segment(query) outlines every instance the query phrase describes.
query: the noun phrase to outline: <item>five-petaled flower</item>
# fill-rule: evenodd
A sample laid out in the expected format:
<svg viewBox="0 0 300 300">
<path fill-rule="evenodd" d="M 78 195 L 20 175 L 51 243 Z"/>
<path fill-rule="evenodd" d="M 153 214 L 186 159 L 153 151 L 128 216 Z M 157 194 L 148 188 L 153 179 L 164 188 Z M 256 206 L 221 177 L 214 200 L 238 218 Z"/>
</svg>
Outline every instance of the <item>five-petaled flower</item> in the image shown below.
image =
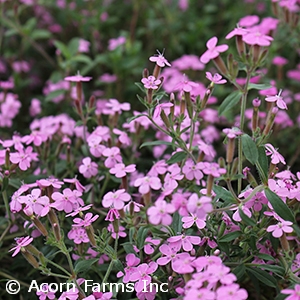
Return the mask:
<svg viewBox="0 0 300 300">
<path fill-rule="evenodd" d="M 161 80 L 160 79 L 156 79 L 153 75 L 151 75 L 147 78 L 142 78 L 141 82 L 143 83 L 145 88 L 148 89 L 158 89 L 159 85 L 161 84 Z"/>
<path fill-rule="evenodd" d="M 212 38 L 208 40 L 206 44 L 207 48 L 206 52 L 204 52 L 200 58 L 200 61 L 205 64 L 207 64 L 209 61 L 218 57 L 220 53 L 224 52 L 228 50 L 228 45 L 225 44 L 217 46 L 218 38 L 216 37 L 212 37 Z"/>
</svg>

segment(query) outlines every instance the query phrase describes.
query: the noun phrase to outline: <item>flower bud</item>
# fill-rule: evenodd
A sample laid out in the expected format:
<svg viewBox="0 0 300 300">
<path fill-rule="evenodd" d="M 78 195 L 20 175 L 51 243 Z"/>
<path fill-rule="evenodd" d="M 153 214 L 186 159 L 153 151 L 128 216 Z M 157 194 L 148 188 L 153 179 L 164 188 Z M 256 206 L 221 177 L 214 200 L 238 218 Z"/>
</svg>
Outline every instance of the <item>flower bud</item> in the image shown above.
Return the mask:
<svg viewBox="0 0 300 300">
<path fill-rule="evenodd" d="M 213 61 L 215 65 L 221 74 L 226 75 L 228 74 L 228 71 L 223 60 L 219 55 L 218 57 L 214 58 Z"/>
<path fill-rule="evenodd" d="M 44 225 L 41 222 L 41 221 L 34 216 L 33 215 L 32 221 L 37 229 L 41 232 L 42 235 L 46 237 L 48 236 L 48 232 Z"/>
<path fill-rule="evenodd" d="M 234 155 L 235 149 L 235 138 L 228 138 L 228 141 L 226 155 L 226 162 L 230 164 L 231 163 L 232 163 Z"/>
<path fill-rule="evenodd" d="M 31 254 L 25 250 L 26 251 L 21 251 L 22 254 L 27 261 L 36 269 L 40 268 L 39 267 L 39 264 L 32 254 Z"/>
<path fill-rule="evenodd" d="M 89 238 L 91 245 L 95 247 L 97 245 L 96 242 L 94 235 L 94 230 L 92 225 L 88 225 L 90 226 L 85 227 L 86 232 Z"/>
</svg>

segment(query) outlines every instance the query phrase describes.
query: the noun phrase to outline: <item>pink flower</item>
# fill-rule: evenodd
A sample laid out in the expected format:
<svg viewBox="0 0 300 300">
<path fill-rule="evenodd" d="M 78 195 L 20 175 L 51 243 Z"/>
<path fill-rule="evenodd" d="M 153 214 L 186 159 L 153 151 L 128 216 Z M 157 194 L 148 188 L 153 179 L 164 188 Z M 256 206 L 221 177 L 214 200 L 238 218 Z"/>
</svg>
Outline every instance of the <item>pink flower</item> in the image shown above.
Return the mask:
<svg viewBox="0 0 300 300">
<path fill-rule="evenodd" d="M 120 219 L 120 215 L 117 209 L 113 208 L 111 208 L 108 212 L 106 217 L 105 220 L 105 221 L 109 221 L 112 222 L 117 219 Z"/>
<path fill-rule="evenodd" d="M 201 229 L 205 228 L 206 224 L 206 222 L 204 220 L 200 219 L 196 216 L 192 214 L 190 215 L 192 216 L 186 216 L 182 218 L 182 222 L 184 223 L 182 227 L 186 229 L 192 227 L 196 222 L 196 226 L 199 228 L 197 229 Z"/>
<path fill-rule="evenodd" d="M 140 262 L 140 258 L 137 257 L 133 254 L 131 253 L 126 255 L 126 265 L 125 269 L 124 267 L 125 275 L 123 278 L 123 283 L 127 283 L 130 281 L 130 277 L 132 273 L 136 271 L 136 267 Z M 117 273 L 117 277 L 119 278 L 124 275 L 124 273 L 121 271 Z"/>
<path fill-rule="evenodd" d="M 156 106 L 153 114 L 153 118 L 155 118 L 155 119 L 160 117 L 162 110 L 167 114 L 165 115 L 169 115 L 169 108 L 174 106 L 174 104 L 170 103 L 162 103 L 157 105 Z M 167 111 L 168 109 L 168 113 Z"/>
<path fill-rule="evenodd" d="M 150 188 L 154 189 L 155 190 L 159 190 L 161 187 L 161 182 L 159 178 L 157 177 L 146 176 L 146 177 L 139 178 L 135 180 L 134 185 L 135 187 L 139 187 L 139 193 L 143 194 L 147 194 L 150 190 Z"/>
<path fill-rule="evenodd" d="M 266 153 L 268 156 L 271 155 L 271 163 L 273 164 L 277 164 L 281 162 L 281 163 L 286 164 L 284 157 L 270 144 L 268 144 L 270 143 L 266 144 L 265 143 Z"/>
<path fill-rule="evenodd" d="M 164 244 L 159 247 L 160 252 L 165 255 L 159 258 L 158 257 L 157 264 L 160 265 L 167 265 L 170 261 L 172 265 L 177 258 L 177 254 L 180 249 L 181 245 L 177 244 L 173 244 L 167 245 L 168 244 Z M 173 266 L 172 267 L 173 269 Z"/>
<path fill-rule="evenodd" d="M 174 236 L 168 238 L 168 242 L 169 242 L 171 247 L 175 247 L 180 249 L 181 247 L 185 250 L 183 251 L 190 251 L 193 249 L 193 245 L 199 245 L 201 241 L 201 238 L 197 236 L 188 236 L 184 234 L 176 236 Z"/>
<path fill-rule="evenodd" d="M 152 75 L 147 78 L 142 78 L 141 82 L 143 83 L 145 88 L 148 89 L 158 89 L 158 87 L 161 83 L 161 80 L 157 79 L 153 76 Z"/>
<path fill-rule="evenodd" d="M 15 240 L 17 244 L 18 245 L 14 247 L 9 250 L 10 253 L 12 251 L 15 250 L 13 254 L 12 253 L 12 257 L 16 256 L 22 249 L 30 244 L 33 240 L 33 238 L 28 236 L 25 237 L 17 238 Z"/>
<path fill-rule="evenodd" d="M 79 52 L 84 53 L 89 52 L 90 42 L 86 40 L 82 39 L 79 39 L 78 53 Z"/>
<path fill-rule="evenodd" d="M 252 31 L 243 35 L 242 38 L 245 43 L 249 45 L 250 45 L 269 46 L 273 40 L 273 38 L 258 31 Z"/>
<path fill-rule="evenodd" d="M 223 129 L 223 131 L 227 136 L 227 137 L 231 139 L 235 138 L 240 135 L 242 135 L 242 131 L 238 128 L 236 127 L 232 127 L 234 128 L 227 128 Z"/>
<path fill-rule="evenodd" d="M 217 291 L 217 296 L 216 300 L 233 300 L 231 299 L 238 300 L 245 300 L 248 298 L 248 294 L 246 290 L 245 289 L 241 289 L 238 284 L 233 283 L 233 284 L 228 285 L 219 287 Z"/>
<path fill-rule="evenodd" d="M 131 197 L 130 196 L 129 194 L 125 192 L 125 189 L 121 189 L 114 192 L 108 192 L 108 193 L 104 195 L 102 202 L 103 207 L 108 208 L 112 206 L 117 209 L 119 210 L 123 208 L 124 206 L 124 202 L 125 202 L 129 201 Z"/>
<path fill-rule="evenodd" d="M 80 227 L 73 227 L 68 233 L 68 237 L 69 239 L 74 241 L 75 244 L 87 243 L 89 242 L 89 238 L 86 232 L 86 230 Z"/>
<path fill-rule="evenodd" d="M 127 39 L 123 36 L 121 36 L 119 37 L 114 39 L 110 39 L 109 41 L 108 50 L 112 51 L 114 50 L 121 45 L 125 44 L 126 40 Z"/>
<path fill-rule="evenodd" d="M 171 65 L 165 58 L 162 53 L 157 52 L 160 54 L 153 56 L 152 56 L 148 59 L 152 62 L 156 62 L 156 64 L 160 67 L 164 67 L 166 65 L 170 67 Z"/>
<path fill-rule="evenodd" d="M 98 219 L 99 215 L 92 216 L 94 215 L 91 213 L 87 213 L 84 217 L 84 219 L 80 218 L 76 218 L 72 221 L 76 224 L 73 224 L 74 227 L 87 227 L 91 225 L 92 223 Z"/>
<path fill-rule="evenodd" d="M 222 175 L 226 174 L 226 172 L 227 172 L 225 168 L 221 168 L 218 163 L 213 163 L 215 162 L 210 163 L 208 162 L 204 162 L 202 166 L 202 170 L 204 174 L 209 175 L 211 175 L 216 178 L 221 176 Z"/>
<path fill-rule="evenodd" d="M 155 206 L 151 206 L 147 211 L 147 214 L 149 218 L 149 222 L 154 225 L 156 225 L 161 224 L 166 226 L 171 225 L 172 221 L 172 217 L 168 214 L 174 213 L 175 212 L 175 208 L 172 204 L 168 203 L 164 200 L 159 200 L 155 201 Z"/>
<path fill-rule="evenodd" d="M 39 300 L 46 300 L 47 298 L 51 300 L 55 298 L 55 292 L 52 291 L 54 290 L 48 287 L 50 286 L 46 283 L 42 283 L 39 290 L 36 293 L 37 296 L 39 296 Z"/>
<path fill-rule="evenodd" d="M 137 165 L 133 164 L 126 166 L 122 163 L 118 163 L 120 164 L 116 164 L 113 168 L 111 168 L 109 172 L 112 174 L 114 174 L 117 178 L 121 178 L 126 176 L 127 173 L 132 173 L 136 171 L 136 166 Z"/>
<path fill-rule="evenodd" d="M 37 183 L 40 188 L 43 188 L 51 186 L 56 189 L 60 189 L 64 183 L 56 178 L 52 177 L 48 177 L 50 178 L 37 180 Z"/>
<path fill-rule="evenodd" d="M 228 47 L 228 45 L 221 45 L 217 46 L 218 38 L 216 37 L 212 37 L 206 44 L 206 45 L 208 49 L 200 58 L 200 61 L 205 64 L 207 64 L 209 61 L 218 57 L 220 53 L 227 51 Z"/>
<path fill-rule="evenodd" d="M 111 232 L 112 232 L 111 237 L 115 239 L 118 237 L 118 238 L 123 237 L 123 238 L 127 236 L 126 231 L 125 233 L 125 228 L 123 226 L 119 226 L 119 231 L 117 234 L 114 230 L 114 228 L 113 224 L 109 224 L 107 228 L 108 231 Z"/>
<path fill-rule="evenodd" d="M 198 86 L 198 84 L 192 81 L 188 80 L 188 79 L 184 74 L 183 76 L 183 80 L 177 83 L 173 89 L 174 91 L 178 91 L 191 92 L 193 89 L 194 88 Z"/>
<path fill-rule="evenodd" d="M 142 264 L 138 266 L 136 270 L 132 273 L 130 277 L 130 281 L 137 281 L 135 285 L 135 290 L 138 292 L 140 292 L 151 283 L 151 278 L 150 274 L 154 273 L 156 270 L 158 266 L 155 262 L 150 262 L 150 264 L 149 265 L 145 263 Z"/>
<path fill-rule="evenodd" d="M 281 290 L 281 293 L 284 294 L 290 295 L 284 300 L 300 300 L 300 284 L 296 284 L 294 287 L 294 289 L 285 289 Z"/>
<path fill-rule="evenodd" d="M 82 75 L 78 74 L 77 75 L 65 77 L 64 79 L 65 81 L 78 82 L 86 82 L 91 80 L 93 78 L 91 77 L 83 77 Z"/>
<path fill-rule="evenodd" d="M 121 163 L 122 162 L 122 158 L 120 154 L 120 149 L 117 147 L 113 147 L 111 148 L 107 148 L 102 152 L 103 156 L 107 157 L 107 158 L 104 163 L 104 165 L 108 168 L 113 168 L 117 163 Z"/>
<path fill-rule="evenodd" d="M 202 164 L 201 162 L 196 164 L 191 160 L 187 160 L 182 169 L 182 171 L 185 175 L 185 176 L 188 180 L 192 180 L 194 179 L 199 180 L 203 178 L 203 174 L 201 170 Z"/>
<path fill-rule="evenodd" d="M 191 254 L 185 252 L 177 255 L 177 259 L 173 262 L 172 267 L 174 272 L 181 274 L 185 274 L 194 272 L 194 269 L 192 265 L 192 261 L 196 258 L 189 255 Z"/>
<path fill-rule="evenodd" d="M 213 207 L 211 203 L 211 198 L 206 196 L 201 196 L 200 199 L 196 193 L 194 193 L 189 197 L 187 207 L 189 212 L 193 214 L 196 214 L 198 218 L 203 219 L 207 218 L 206 217 L 206 214 L 212 211 L 213 209 Z"/>
<path fill-rule="evenodd" d="M 212 83 L 217 84 L 224 84 L 228 81 L 224 79 L 222 79 L 222 76 L 220 74 L 216 73 L 212 76 L 213 75 L 209 72 L 206 72 L 206 78 L 210 80 Z"/>
<path fill-rule="evenodd" d="M 93 176 L 97 175 L 98 171 L 98 167 L 97 163 L 93 162 L 92 162 L 90 157 L 87 157 L 82 160 L 82 165 L 79 166 L 79 172 L 86 178 L 90 178 Z"/>
<path fill-rule="evenodd" d="M 267 229 L 266 228 L 267 232 L 272 232 L 273 237 L 278 238 L 282 236 L 285 231 L 285 233 L 289 233 L 293 232 L 293 228 L 291 227 L 289 227 L 293 225 L 293 223 L 289 221 L 281 220 L 283 221 L 279 222 L 275 225 L 270 225 Z"/>
<path fill-rule="evenodd" d="M 33 153 L 33 148 L 30 146 L 25 149 L 25 151 L 22 149 L 17 150 L 20 152 L 12 153 L 10 155 L 10 161 L 15 164 L 18 164 L 20 169 L 23 171 L 26 171 L 30 166 L 31 161 L 38 161 L 38 157 L 37 159 L 38 154 L 34 152 Z"/>
<path fill-rule="evenodd" d="M 264 99 L 267 101 L 270 102 L 276 102 L 277 107 L 281 108 L 282 109 L 287 109 L 287 106 L 283 99 L 282 95 L 281 97 L 280 95 L 282 91 L 281 89 L 279 93 L 280 94 L 273 96 L 268 96 Z"/>
<path fill-rule="evenodd" d="M 55 208 L 59 211 L 63 211 L 63 209 L 66 213 L 70 213 L 79 207 L 80 203 L 80 200 L 78 203 L 77 195 L 71 189 L 67 188 L 63 190 L 63 194 L 59 192 L 55 192 L 52 194 L 52 198 L 55 202 L 50 204 L 50 206 Z"/>
</svg>

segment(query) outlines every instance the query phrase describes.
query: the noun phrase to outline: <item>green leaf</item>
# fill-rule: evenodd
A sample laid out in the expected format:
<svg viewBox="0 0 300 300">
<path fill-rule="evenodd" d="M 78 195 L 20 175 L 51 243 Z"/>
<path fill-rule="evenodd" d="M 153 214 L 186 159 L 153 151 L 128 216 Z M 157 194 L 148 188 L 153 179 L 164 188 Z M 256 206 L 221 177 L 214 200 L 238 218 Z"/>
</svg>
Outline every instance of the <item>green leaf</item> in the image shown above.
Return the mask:
<svg viewBox="0 0 300 300">
<path fill-rule="evenodd" d="M 79 260 L 76 264 L 74 269 L 76 274 L 77 273 L 83 272 L 91 268 L 91 266 L 96 262 L 100 260 L 97 258 L 94 259 L 84 260 Z"/>
<path fill-rule="evenodd" d="M 80 54 L 78 54 L 71 58 L 71 61 L 80 62 L 84 63 L 89 64 L 92 62 L 91 58 L 86 55 Z"/>
<path fill-rule="evenodd" d="M 159 141 L 156 141 L 146 142 L 141 145 L 140 148 L 142 148 L 146 146 L 151 146 L 164 145 L 168 145 L 174 147 L 175 147 L 177 146 L 173 143 L 165 141 L 157 140 Z"/>
<path fill-rule="evenodd" d="M 271 88 L 273 86 L 270 84 L 257 84 L 249 83 L 248 88 L 248 90 L 252 89 L 263 90 Z"/>
<path fill-rule="evenodd" d="M 236 231 L 229 233 L 225 235 L 219 239 L 219 242 L 229 242 L 234 240 L 242 235 L 242 232 L 240 231 Z"/>
<path fill-rule="evenodd" d="M 30 34 L 32 35 L 30 35 L 33 40 L 42 39 L 48 39 L 52 36 L 51 32 L 47 31 L 49 30 L 41 29 L 36 29 Z"/>
<path fill-rule="evenodd" d="M 246 158 L 250 163 L 254 165 L 258 160 L 258 152 L 257 147 L 255 143 L 249 135 L 245 134 L 244 133 L 241 137 L 242 145 L 243 152 Z"/>
<path fill-rule="evenodd" d="M 267 198 L 271 204 L 275 212 L 282 218 L 287 221 L 295 222 L 294 216 L 293 214 L 287 205 L 284 203 L 282 199 L 273 192 L 267 187 L 266 186 L 265 193 Z"/>
<path fill-rule="evenodd" d="M 56 48 L 61 51 L 62 55 L 66 58 L 69 59 L 71 58 L 71 54 L 67 46 L 61 42 L 56 40 L 53 42 Z"/>
<path fill-rule="evenodd" d="M 228 204 L 236 203 L 236 201 L 234 197 L 229 191 L 222 187 L 217 185 L 215 185 L 213 186 L 213 190 L 216 194 L 216 197 L 219 199 L 224 200 L 225 203 Z"/>
<path fill-rule="evenodd" d="M 180 152 L 176 152 L 174 155 L 173 154 L 171 158 L 167 160 L 167 164 L 172 164 L 183 161 L 186 158 L 187 154 L 185 152 L 181 151 Z"/>
<path fill-rule="evenodd" d="M 179 215 L 177 211 L 173 214 L 173 220 L 171 226 L 174 230 L 176 232 L 181 232 L 182 230 L 182 217 Z"/>
<path fill-rule="evenodd" d="M 140 227 L 137 233 L 137 245 L 138 249 L 142 249 L 145 243 L 145 240 L 148 234 L 149 230 L 148 228 L 144 227 Z"/>
<path fill-rule="evenodd" d="M 262 269 L 265 270 L 270 271 L 279 275 L 280 276 L 284 276 L 285 272 L 285 269 L 283 267 L 275 265 L 263 264 L 262 265 L 258 265 L 257 267 Z"/>
<path fill-rule="evenodd" d="M 236 275 L 238 281 L 242 278 L 246 271 L 245 265 L 243 264 L 242 264 L 238 266 L 234 269 L 233 270 L 232 272 Z"/>
<path fill-rule="evenodd" d="M 243 222 L 247 225 L 251 226 L 255 226 L 256 224 L 256 222 L 252 219 L 247 216 L 239 206 L 239 214 Z"/>
<path fill-rule="evenodd" d="M 243 94 L 239 91 L 234 91 L 234 92 L 228 95 L 221 104 L 218 110 L 219 116 L 223 115 L 226 112 L 235 106 L 239 101 L 242 95 Z"/>
<path fill-rule="evenodd" d="M 264 284 L 268 286 L 276 288 L 277 286 L 277 282 L 275 278 L 271 276 L 268 272 L 261 270 L 257 268 L 252 268 L 248 267 L 247 270 L 247 272 L 251 273 L 256 278 Z"/>
<path fill-rule="evenodd" d="M 263 253 L 258 253 L 254 255 L 264 260 L 271 261 L 275 261 L 275 258 L 270 255 Z"/>
<path fill-rule="evenodd" d="M 268 159 L 266 155 L 265 147 L 263 146 L 259 146 L 258 149 L 258 159 L 256 163 L 256 166 L 260 176 L 260 180 L 261 179 L 263 183 L 267 184 L 268 174 Z"/>
<path fill-rule="evenodd" d="M 138 82 L 133 83 L 135 84 L 144 94 L 146 90 L 145 89 L 144 85 Z"/>
<path fill-rule="evenodd" d="M 128 123 L 129 123 L 138 118 L 142 116 L 148 117 L 147 116 L 146 114 L 140 114 L 135 116 L 134 116 L 130 118 L 127 122 Z"/>
<path fill-rule="evenodd" d="M 59 90 L 55 90 L 51 92 L 46 96 L 45 101 L 49 101 L 59 96 L 64 94 L 67 91 L 63 89 L 57 89 Z"/>
</svg>

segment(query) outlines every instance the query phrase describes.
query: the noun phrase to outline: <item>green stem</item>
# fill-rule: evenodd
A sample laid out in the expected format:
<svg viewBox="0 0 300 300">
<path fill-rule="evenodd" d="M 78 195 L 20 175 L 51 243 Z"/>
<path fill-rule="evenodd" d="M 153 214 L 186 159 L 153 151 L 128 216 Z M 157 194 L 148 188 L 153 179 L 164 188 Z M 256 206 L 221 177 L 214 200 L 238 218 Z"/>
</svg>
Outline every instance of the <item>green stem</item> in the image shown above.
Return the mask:
<svg viewBox="0 0 300 300">
<path fill-rule="evenodd" d="M 3 240 L 7 233 L 10 229 L 11 225 L 11 221 L 9 219 L 8 221 L 8 225 L 2 234 L 0 238 L 0 245 L 2 241 Z"/>
<path fill-rule="evenodd" d="M 9 205 L 8 198 L 6 190 L 5 189 L 2 193 L 3 198 L 4 202 L 7 215 L 9 220 L 11 221 L 11 214 Z"/>
<path fill-rule="evenodd" d="M 16 278 L 2 271 L 0 271 L 0 276 L 4 277 L 6 279 L 16 280 Z M 18 279 L 17 281 L 22 285 L 28 287 L 29 289 L 30 285 Z"/>
<path fill-rule="evenodd" d="M 69 276 L 69 278 L 73 275 L 70 273 L 61 266 L 48 259 L 46 259 L 46 262 L 51 264 L 62 271 L 67 275 Z"/>
</svg>

